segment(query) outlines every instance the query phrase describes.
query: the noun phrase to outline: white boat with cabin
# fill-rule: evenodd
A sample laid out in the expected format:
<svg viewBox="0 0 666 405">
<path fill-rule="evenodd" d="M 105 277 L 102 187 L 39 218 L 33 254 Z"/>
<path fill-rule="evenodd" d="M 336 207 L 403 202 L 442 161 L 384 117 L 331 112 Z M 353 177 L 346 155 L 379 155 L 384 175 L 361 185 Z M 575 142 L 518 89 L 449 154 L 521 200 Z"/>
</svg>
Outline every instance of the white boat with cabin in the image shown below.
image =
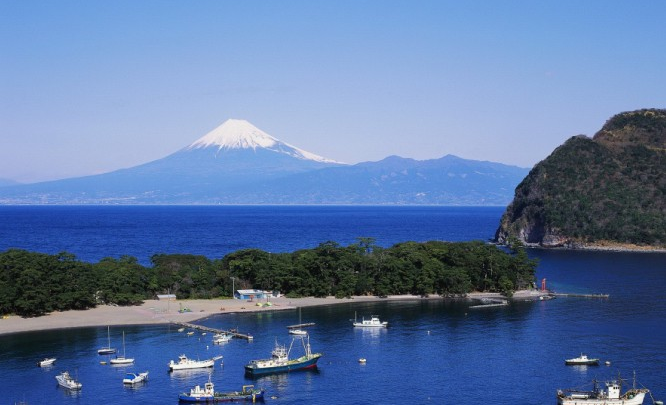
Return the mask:
<svg viewBox="0 0 666 405">
<path fill-rule="evenodd" d="M 356 312 L 353 324 L 354 327 L 364 327 L 379 328 L 383 327 L 384 328 L 388 326 L 388 321 L 381 321 L 378 315 L 371 315 L 370 319 L 363 318 L 360 322 L 356 320 Z"/>
<path fill-rule="evenodd" d="M 69 373 L 68 371 L 65 371 L 60 374 L 56 375 L 56 379 L 59 385 L 67 389 L 74 390 L 79 390 L 82 388 L 82 384 L 74 379 Z"/>
<path fill-rule="evenodd" d="M 597 381 L 593 380 L 593 385 L 592 389 L 588 391 L 577 389 L 558 390 L 557 395 L 558 405 L 638 405 L 643 404 L 644 399 L 649 390 L 645 388 L 636 388 L 636 380 L 634 375 L 633 387 L 622 393 L 622 386 L 624 382 L 621 378 L 615 380 L 605 381 L 604 387 L 600 387 Z"/>
<path fill-rule="evenodd" d="M 581 353 L 580 357 L 570 359 L 566 359 L 565 362 L 566 365 L 598 365 L 599 363 L 599 359 L 597 358 L 590 358 L 589 359 L 587 355 Z"/>
<path fill-rule="evenodd" d="M 220 344 L 229 342 L 233 337 L 232 335 L 225 333 L 218 333 L 213 336 L 213 343 L 216 344 Z"/>
<path fill-rule="evenodd" d="M 195 360 L 187 358 L 184 354 L 179 356 L 178 362 L 171 360 L 169 364 L 168 364 L 171 371 L 178 370 L 183 370 L 192 369 L 214 367 L 215 361 L 220 359 L 224 356 L 217 356 L 210 359 L 202 360 Z"/>
<path fill-rule="evenodd" d="M 146 381 L 148 377 L 148 371 L 141 373 L 126 373 L 126 374 L 123 380 L 123 383 L 132 385 Z"/>
<path fill-rule="evenodd" d="M 56 360 L 56 358 L 46 358 L 36 363 L 40 367 L 47 367 L 53 365 L 53 364 Z"/>
</svg>

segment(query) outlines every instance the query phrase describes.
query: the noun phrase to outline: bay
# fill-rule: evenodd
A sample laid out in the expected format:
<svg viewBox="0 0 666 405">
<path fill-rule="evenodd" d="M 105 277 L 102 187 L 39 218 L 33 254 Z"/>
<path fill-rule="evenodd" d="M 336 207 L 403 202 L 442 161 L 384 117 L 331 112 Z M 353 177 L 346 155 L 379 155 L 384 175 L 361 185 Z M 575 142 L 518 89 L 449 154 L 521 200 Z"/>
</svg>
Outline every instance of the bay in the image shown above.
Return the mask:
<svg viewBox="0 0 666 405">
<path fill-rule="evenodd" d="M 112 344 L 119 348 L 124 330 L 127 355 L 136 358 L 136 365 L 127 367 L 101 365 L 96 349 L 106 344 L 106 327 L 85 328 L 0 335 L 0 377 L 4 383 L 3 404 L 24 400 L 31 404 L 152 404 L 177 403 L 177 394 L 208 380 L 208 372 L 168 373 L 167 362 L 183 353 L 199 359 L 223 354 L 224 366 L 216 365 L 210 377 L 220 391 L 234 390 L 251 383 L 267 389 L 267 404 L 365 404 L 379 402 L 391 404 L 556 404 L 555 389 L 580 386 L 594 378 L 605 379 L 621 374 L 628 379 L 635 370 L 639 381 L 652 390 L 656 399 L 666 400 L 666 304 L 662 297 L 666 282 L 666 254 L 530 250 L 530 255 L 541 260 L 536 275 L 557 291 L 611 294 L 609 299 L 560 298 L 548 301 L 516 302 L 504 308 L 470 309 L 468 302 L 444 300 L 381 301 L 373 303 L 354 303 L 352 299 L 333 306 L 302 308 L 302 320 L 317 323 L 310 331 L 312 349 L 324 353 L 317 372 L 297 372 L 248 380 L 242 369 L 248 360 L 268 357 L 275 342 L 290 343 L 286 326 L 297 322 L 297 310 L 221 315 L 199 321 L 211 327 L 240 329 L 256 336 L 253 342 L 234 340 L 222 346 L 213 345 L 211 335 L 185 335 L 172 326 L 112 326 Z M 330 239 L 346 245 L 360 236 L 374 237 L 382 247 L 406 240 L 486 240 L 492 237 L 503 208 L 401 207 L 0 207 L 0 249 L 15 247 L 50 253 L 66 250 L 87 261 L 108 256 L 130 254 L 147 264 L 151 255 L 159 252 L 198 253 L 215 259 L 240 247 L 256 247 L 275 252 L 311 247 Z M 391 324 L 387 330 L 354 330 L 350 321 L 356 311 L 360 316 L 376 314 Z M 84 388 L 74 396 L 56 386 L 55 374 L 66 369 L 79 376 Z M 611 362 L 611 366 L 585 367 L 564 366 L 564 358 L 577 357 L 582 352 Z M 147 383 L 133 388 L 123 387 L 122 378 L 126 370 L 151 372 Z M 53 368 L 41 369 L 34 362 L 48 355 L 59 358 Z M 368 359 L 365 365 L 358 363 L 360 356 Z"/>
</svg>

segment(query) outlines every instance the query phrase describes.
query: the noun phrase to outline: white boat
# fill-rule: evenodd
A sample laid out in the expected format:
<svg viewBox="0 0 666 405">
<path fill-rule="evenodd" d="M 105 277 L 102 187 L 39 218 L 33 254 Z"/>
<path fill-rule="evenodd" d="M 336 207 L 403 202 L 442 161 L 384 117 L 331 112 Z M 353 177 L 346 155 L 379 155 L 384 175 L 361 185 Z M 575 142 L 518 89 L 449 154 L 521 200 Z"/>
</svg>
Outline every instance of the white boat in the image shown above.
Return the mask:
<svg viewBox="0 0 666 405">
<path fill-rule="evenodd" d="M 111 327 L 107 326 L 107 335 L 108 343 L 106 347 L 101 347 L 103 348 L 98 349 L 98 354 L 103 355 L 116 353 L 116 349 L 111 347 L 110 342 L 110 328 Z"/>
<path fill-rule="evenodd" d="M 123 378 L 123 383 L 126 384 L 136 384 L 147 380 L 148 376 L 148 371 L 141 373 L 126 373 L 124 380 Z"/>
<path fill-rule="evenodd" d="M 289 334 L 295 335 L 299 335 L 301 336 L 309 334 L 306 330 L 302 329 L 302 327 L 311 326 L 315 325 L 313 324 L 315 323 L 308 323 L 304 324 L 302 323 L 301 314 L 301 309 L 299 306 L 299 323 L 296 325 L 286 326 L 289 330 Z"/>
<path fill-rule="evenodd" d="M 42 360 L 36 363 L 40 367 L 44 367 L 51 366 L 56 360 L 56 358 L 46 358 Z"/>
<path fill-rule="evenodd" d="M 67 389 L 74 390 L 78 390 L 82 388 L 82 383 L 78 382 L 73 378 L 71 376 L 68 371 L 65 371 L 55 377 L 59 385 Z"/>
<path fill-rule="evenodd" d="M 123 355 L 121 356 L 116 356 L 116 358 L 110 360 L 110 363 L 116 365 L 126 364 L 130 364 L 134 362 L 134 358 L 127 358 L 125 355 L 125 339 L 124 330 L 123 332 Z"/>
<path fill-rule="evenodd" d="M 223 333 L 225 334 L 215 334 L 213 338 L 213 343 L 216 344 L 220 344 L 229 342 L 232 338 L 233 336 L 229 334 Z"/>
<path fill-rule="evenodd" d="M 356 315 L 355 313 L 355 318 L 353 324 L 354 327 L 384 327 L 384 328 L 388 326 L 388 322 L 386 321 L 380 321 L 380 319 L 378 315 L 371 315 L 370 319 L 365 319 L 365 316 L 359 323 L 356 319 Z"/>
<path fill-rule="evenodd" d="M 581 353 L 580 357 L 570 359 L 566 359 L 565 362 L 566 365 L 598 365 L 599 363 L 599 359 L 597 358 L 590 358 L 589 359 L 587 355 Z"/>
<path fill-rule="evenodd" d="M 179 358 L 178 362 L 171 360 L 169 364 L 168 364 L 171 371 L 177 370 L 181 370 L 201 368 L 213 367 L 216 360 L 222 359 L 222 356 L 217 356 L 210 359 L 202 360 L 195 360 L 187 358 L 183 353 Z"/>
<path fill-rule="evenodd" d="M 634 382 L 632 387 L 622 393 L 622 386 L 624 382 L 619 376 L 617 380 L 612 380 L 604 382 L 605 388 L 600 388 L 596 380 L 592 381 L 593 386 L 591 390 L 587 391 L 579 389 L 557 390 L 558 405 L 638 405 L 643 404 L 644 398 L 649 391 L 647 388 L 636 388 L 635 374 L 634 376 Z"/>
</svg>

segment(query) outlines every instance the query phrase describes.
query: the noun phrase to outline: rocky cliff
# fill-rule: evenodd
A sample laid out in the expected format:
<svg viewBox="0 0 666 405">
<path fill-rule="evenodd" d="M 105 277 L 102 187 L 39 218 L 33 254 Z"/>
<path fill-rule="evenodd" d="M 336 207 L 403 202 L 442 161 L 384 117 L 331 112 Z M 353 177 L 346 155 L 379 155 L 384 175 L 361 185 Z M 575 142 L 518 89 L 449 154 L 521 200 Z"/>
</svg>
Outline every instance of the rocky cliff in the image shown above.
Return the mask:
<svg viewBox="0 0 666 405">
<path fill-rule="evenodd" d="M 647 247 L 666 248 L 666 109 L 644 109 L 620 114 L 613 117 L 591 138 L 581 135 L 572 137 L 532 169 L 528 175 L 516 188 L 514 198 L 502 217 L 495 239 L 499 243 L 507 243 L 515 237 L 525 243 L 547 247 L 600 248 Z"/>
</svg>

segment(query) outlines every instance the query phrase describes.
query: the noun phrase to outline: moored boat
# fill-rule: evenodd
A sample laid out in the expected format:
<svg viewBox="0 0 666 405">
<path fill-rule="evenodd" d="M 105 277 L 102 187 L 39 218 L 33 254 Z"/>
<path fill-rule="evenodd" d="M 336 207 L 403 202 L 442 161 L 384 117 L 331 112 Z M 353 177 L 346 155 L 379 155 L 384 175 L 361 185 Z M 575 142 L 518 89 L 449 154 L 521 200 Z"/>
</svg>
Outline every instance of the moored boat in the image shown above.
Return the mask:
<svg viewBox="0 0 666 405">
<path fill-rule="evenodd" d="M 44 367 L 51 366 L 56 360 L 56 358 L 46 358 L 42 360 L 36 363 L 40 367 Z"/>
<path fill-rule="evenodd" d="M 216 360 L 222 359 L 222 356 L 217 356 L 210 359 L 202 360 L 195 360 L 187 358 L 183 353 L 179 358 L 178 362 L 171 360 L 169 364 L 170 371 L 179 370 L 213 367 Z"/>
<path fill-rule="evenodd" d="M 365 316 L 359 323 L 356 319 L 356 315 L 353 324 L 354 327 L 384 327 L 384 328 L 388 326 L 388 322 L 386 321 L 381 321 L 378 315 L 371 315 L 370 319 L 365 319 Z"/>
<path fill-rule="evenodd" d="M 123 380 L 123 383 L 132 385 L 146 381 L 148 377 L 148 371 L 141 373 L 126 373 L 126 374 Z"/>
<path fill-rule="evenodd" d="M 215 392 L 214 385 L 210 380 L 205 384 L 203 389 L 198 385 L 191 389 L 189 393 L 183 393 L 179 395 L 179 402 L 219 402 L 242 401 L 247 400 L 255 402 L 256 401 L 263 401 L 264 393 L 264 389 L 255 389 L 253 385 L 244 385 L 241 391 L 225 392 Z"/>
<path fill-rule="evenodd" d="M 600 387 L 596 379 L 592 383 L 593 385 L 591 390 L 587 391 L 580 389 L 557 390 L 558 405 L 639 405 L 643 403 L 645 395 L 650 391 L 645 388 L 636 388 L 636 381 L 634 376 L 634 385 L 623 393 L 622 388 L 624 381 L 618 377 L 618 379 L 604 382 L 604 387 Z"/>
<path fill-rule="evenodd" d="M 130 364 L 134 362 L 134 358 L 128 358 L 126 357 L 125 348 L 125 339 L 124 330 L 123 333 L 123 355 L 121 356 L 116 356 L 116 358 L 110 360 L 110 363 L 114 365 L 119 365 Z"/>
<path fill-rule="evenodd" d="M 576 358 L 568 359 L 565 360 L 565 364 L 568 365 L 598 365 L 599 363 L 599 359 L 597 358 L 590 358 L 589 359 L 587 355 L 581 353 L 581 356 Z"/>
<path fill-rule="evenodd" d="M 110 328 L 111 327 L 107 326 L 107 338 L 108 342 L 106 347 L 101 347 L 103 348 L 98 349 L 98 354 L 103 355 L 110 354 L 114 354 L 116 351 L 116 349 L 111 347 L 110 342 Z"/>
<path fill-rule="evenodd" d="M 309 342 L 309 338 L 306 334 L 304 337 L 297 337 L 301 340 L 304 350 L 304 355 L 295 359 L 290 359 L 289 356 L 296 338 L 293 339 L 288 349 L 285 345 L 280 345 L 276 340 L 276 345 L 272 352 L 272 357 L 268 359 L 254 360 L 250 361 L 245 367 L 245 373 L 253 377 L 260 375 L 308 369 L 313 369 L 317 367 L 317 361 L 323 355 L 320 353 L 312 353 Z"/>
<path fill-rule="evenodd" d="M 68 371 L 65 371 L 55 377 L 59 385 L 67 389 L 74 390 L 78 390 L 82 388 L 82 383 L 78 382 L 70 375 Z"/>
<path fill-rule="evenodd" d="M 222 334 L 215 334 L 213 338 L 213 343 L 216 344 L 220 344 L 229 342 L 233 337 L 232 335 L 224 333 L 220 333 Z"/>
</svg>

